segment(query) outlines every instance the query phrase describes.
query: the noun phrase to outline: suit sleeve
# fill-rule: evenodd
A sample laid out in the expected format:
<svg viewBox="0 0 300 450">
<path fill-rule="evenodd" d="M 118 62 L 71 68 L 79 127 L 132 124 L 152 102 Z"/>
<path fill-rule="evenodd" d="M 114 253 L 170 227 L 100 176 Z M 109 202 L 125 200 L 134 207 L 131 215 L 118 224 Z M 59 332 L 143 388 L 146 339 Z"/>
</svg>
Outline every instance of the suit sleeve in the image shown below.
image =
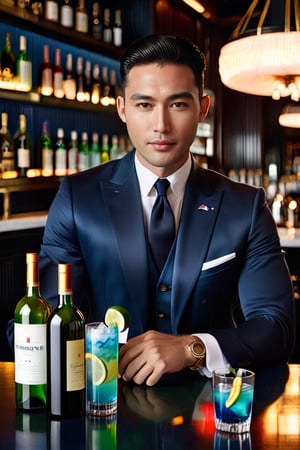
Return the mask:
<svg viewBox="0 0 300 450">
<path fill-rule="evenodd" d="M 57 265 L 60 263 L 68 263 L 72 264 L 73 297 L 75 304 L 87 317 L 89 313 L 87 310 L 89 304 L 85 300 L 86 293 L 88 290 L 88 284 L 76 231 L 73 212 L 72 195 L 72 185 L 69 177 L 65 177 L 62 182 L 61 186 L 50 208 L 40 251 L 39 266 L 41 293 L 53 308 L 57 303 Z"/>
<path fill-rule="evenodd" d="M 277 230 L 270 211 L 265 201 L 265 192 L 261 189 L 257 191 L 253 208 L 250 228 L 244 262 L 241 272 L 238 286 L 240 303 L 245 320 L 235 328 L 215 330 L 211 333 L 217 340 L 224 355 L 233 367 L 239 367 L 252 365 L 261 366 L 278 363 L 285 363 L 288 359 L 293 348 L 294 336 L 294 301 L 293 290 L 284 254 L 280 246 Z"/>
</svg>

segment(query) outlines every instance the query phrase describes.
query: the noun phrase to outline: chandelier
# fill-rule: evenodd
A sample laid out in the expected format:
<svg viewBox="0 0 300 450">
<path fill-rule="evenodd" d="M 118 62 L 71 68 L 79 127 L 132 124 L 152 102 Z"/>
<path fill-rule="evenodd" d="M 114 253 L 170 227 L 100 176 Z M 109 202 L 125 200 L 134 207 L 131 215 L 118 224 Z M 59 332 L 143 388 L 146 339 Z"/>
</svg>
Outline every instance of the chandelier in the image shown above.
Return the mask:
<svg viewBox="0 0 300 450">
<path fill-rule="evenodd" d="M 289 97 L 294 101 L 298 101 L 300 96 L 300 0 L 285 0 L 284 26 L 265 26 L 266 17 L 270 11 L 271 0 L 265 1 L 262 11 L 258 11 L 257 6 L 260 0 L 254 0 L 251 4 L 234 31 L 229 42 L 221 48 L 219 59 L 219 71 L 223 84 L 231 89 L 250 94 L 265 96 L 271 96 L 275 101 L 283 97 Z M 258 20 L 256 29 L 249 29 L 249 24 L 254 22 L 258 16 Z M 273 4 L 278 7 L 278 0 L 273 0 Z"/>
</svg>

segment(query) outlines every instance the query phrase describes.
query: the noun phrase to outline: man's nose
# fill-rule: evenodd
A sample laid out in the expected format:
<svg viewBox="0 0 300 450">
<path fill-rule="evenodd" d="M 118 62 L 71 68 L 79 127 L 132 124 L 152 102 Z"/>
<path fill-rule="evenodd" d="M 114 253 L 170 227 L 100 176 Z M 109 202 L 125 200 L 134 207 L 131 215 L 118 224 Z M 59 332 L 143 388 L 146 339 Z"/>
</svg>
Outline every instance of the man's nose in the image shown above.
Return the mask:
<svg viewBox="0 0 300 450">
<path fill-rule="evenodd" d="M 160 133 L 165 133 L 169 131 L 170 129 L 170 121 L 169 112 L 167 108 L 162 106 L 160 106 L 155 109 L 154 116 L 153 121 L 154 119 L 153 127 L 154 125 L 154 131 Z"/>
</svg>

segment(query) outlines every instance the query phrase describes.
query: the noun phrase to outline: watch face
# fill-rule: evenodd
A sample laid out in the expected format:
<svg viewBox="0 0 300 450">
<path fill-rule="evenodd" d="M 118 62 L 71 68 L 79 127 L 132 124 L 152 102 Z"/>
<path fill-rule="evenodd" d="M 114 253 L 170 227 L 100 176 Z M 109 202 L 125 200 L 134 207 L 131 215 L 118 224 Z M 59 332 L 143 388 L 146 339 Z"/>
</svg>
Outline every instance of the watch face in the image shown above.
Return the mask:
<svg viewBox="0 0 300 450">
<path fill-rule="evenodd" d="M 197 342 L 193 344 L 193 349 L 194 353 L 198 354 L 199 357 L 203 356 L 203 352 L 205 351 L 205 347 L 202 343 L 198 342 Z"/>
</svg>

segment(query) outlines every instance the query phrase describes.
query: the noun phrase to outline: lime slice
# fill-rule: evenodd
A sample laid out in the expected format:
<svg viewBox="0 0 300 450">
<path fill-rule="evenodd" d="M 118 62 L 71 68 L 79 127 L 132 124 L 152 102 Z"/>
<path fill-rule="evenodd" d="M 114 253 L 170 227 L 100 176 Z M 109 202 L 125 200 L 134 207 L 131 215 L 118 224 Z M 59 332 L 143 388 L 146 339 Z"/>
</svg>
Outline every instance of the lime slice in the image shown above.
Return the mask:
<svg viewBox="0 0 300 450">
<path fill-rule="evenodd" d="M 107 369 L 105 364 L 103 360 L 97 357 L 97 356 L 90 353 L 86 353 L 86 364 L 87 380 L 90 382 L 95 385 L 99 385 L 104 383 L 107 377 Z"/>
<path fill-rule="evenodd" d="M 130 315 L 129 313 L 124 307 L 120 306 L 113 306 L 109 308 L 108 308 L 105 315 L 104 321 L 107 326 L 117 326 L 119 330 L 119 332 L 122 332 L 129 328 L 131 319 L 130 320 Z"/>
</svg>

